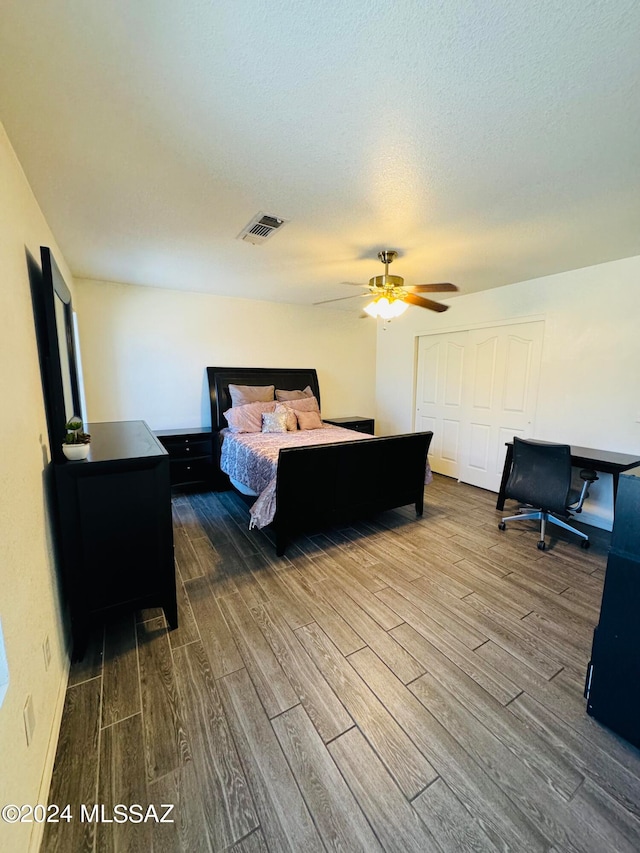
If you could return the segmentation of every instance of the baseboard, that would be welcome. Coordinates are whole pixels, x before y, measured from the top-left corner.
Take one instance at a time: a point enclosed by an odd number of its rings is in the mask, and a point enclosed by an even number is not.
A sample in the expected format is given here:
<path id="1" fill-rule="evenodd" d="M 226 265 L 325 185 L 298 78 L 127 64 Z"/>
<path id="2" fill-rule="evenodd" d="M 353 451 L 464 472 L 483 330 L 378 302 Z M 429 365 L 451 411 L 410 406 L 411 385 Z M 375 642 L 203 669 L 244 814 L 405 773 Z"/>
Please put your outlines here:
<path id="1" fill-rule="evenodd" d="M 573 516 L 573 521 L 601 529 L 607 531 L 611 531 L 613 526 L 613 522 L 612 518 L 596 512 L 591 512 L 587 509 L 583 509 L 581 513 Z"/>
<path id="2" fill-rule="evenodd" d="M 67 655 L 67 664 L 60 684 L 51 727 L 46 757 L 43 770 L 38 798 L 36 802 L 42 804 L 47 804 L 49 795 L 63 712 L 70 671 L 70 661 Z M 39 853 L 45 826 L 45 823 L 33 822 L 29 842 L 28 853 Z"/>

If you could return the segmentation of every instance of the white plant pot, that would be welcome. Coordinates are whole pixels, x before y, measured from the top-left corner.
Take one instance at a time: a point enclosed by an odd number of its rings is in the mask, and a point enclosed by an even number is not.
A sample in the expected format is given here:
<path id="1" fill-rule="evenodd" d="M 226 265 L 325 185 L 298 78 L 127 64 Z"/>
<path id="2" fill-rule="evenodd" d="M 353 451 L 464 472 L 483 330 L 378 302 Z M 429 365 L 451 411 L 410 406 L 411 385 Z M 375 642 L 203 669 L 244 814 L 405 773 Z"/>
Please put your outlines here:
<path id="1" fill-rule="evenodd" d="M 68 460 L 79 460 L 86 459 L 89 453 L 90 448 L 90 444 L 86 443 L 87 444 L 63 444 L 62 449 L 65 456 Z"/>

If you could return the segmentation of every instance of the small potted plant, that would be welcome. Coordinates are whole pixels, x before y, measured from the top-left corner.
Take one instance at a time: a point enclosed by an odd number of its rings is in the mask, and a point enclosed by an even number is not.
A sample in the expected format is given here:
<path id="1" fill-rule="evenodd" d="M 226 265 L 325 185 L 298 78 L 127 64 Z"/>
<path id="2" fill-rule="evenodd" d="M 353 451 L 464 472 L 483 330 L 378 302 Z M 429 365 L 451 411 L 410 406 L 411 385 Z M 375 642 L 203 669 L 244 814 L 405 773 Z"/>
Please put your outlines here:
<path id="1" fill-rule="evenodd" d="M 83 426 L 82 422 L 77 416 L 73 416 L 65 425 L 66 435 L 62 447 L 63 452 L 66 458 L 70 460 L 77 460 L 86 459 L 89 453 L 91 436 L 83 431 Z"/>

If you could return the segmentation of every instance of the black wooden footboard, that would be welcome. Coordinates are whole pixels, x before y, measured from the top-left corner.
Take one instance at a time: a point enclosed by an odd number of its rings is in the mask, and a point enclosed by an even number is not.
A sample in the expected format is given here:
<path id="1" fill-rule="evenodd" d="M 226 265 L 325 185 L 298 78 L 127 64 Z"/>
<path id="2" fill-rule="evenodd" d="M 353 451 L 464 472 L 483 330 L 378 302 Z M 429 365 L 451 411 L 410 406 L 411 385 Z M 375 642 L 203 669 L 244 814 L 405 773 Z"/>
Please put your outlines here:
<path id="1" fill-rule="evenodd" d="M 282 555 L 292 535 L 310 527 L 329 525 L 404 505 L 414 503 L 417 515 L 422 515 L 425 472 L 428 451 L 433 432 L 423 432 L 322 445 L 281 449 L 279 455 L 276 500 L 277 507 L 274 521 L 277 554 Z"/>

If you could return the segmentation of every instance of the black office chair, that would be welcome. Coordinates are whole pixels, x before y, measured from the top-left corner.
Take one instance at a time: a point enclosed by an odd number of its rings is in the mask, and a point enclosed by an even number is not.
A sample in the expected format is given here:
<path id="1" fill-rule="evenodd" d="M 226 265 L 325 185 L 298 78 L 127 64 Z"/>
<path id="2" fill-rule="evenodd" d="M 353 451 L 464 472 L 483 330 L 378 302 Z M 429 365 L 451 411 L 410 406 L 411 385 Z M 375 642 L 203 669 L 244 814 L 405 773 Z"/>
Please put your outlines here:
<path id="1" fill-rule="evenodd" d="M 590 543 L 587 535 L 558 518 L 556 513 L 570 519 L 574 513 L 581 512 L 584 501 L 588 495 L 589 486 L 598 478 L 594 470 L 584 469 L 579 473 L 583 482 L 582 489 L 572 489 L 571 449 L 569 445 L 553 444 L 514 437 L 513 464 L 506 488 L 505 495 L 524 504 L 516 515 L 502 518 L 498 528 L 505 531 L 507 521 L 536 519 L 541 521 L 540 538 L 537 547 L 541 550 L 545 549 L 545 531 L 547 521 L 581 537 L 581 547 L 588 548 Z"/>

